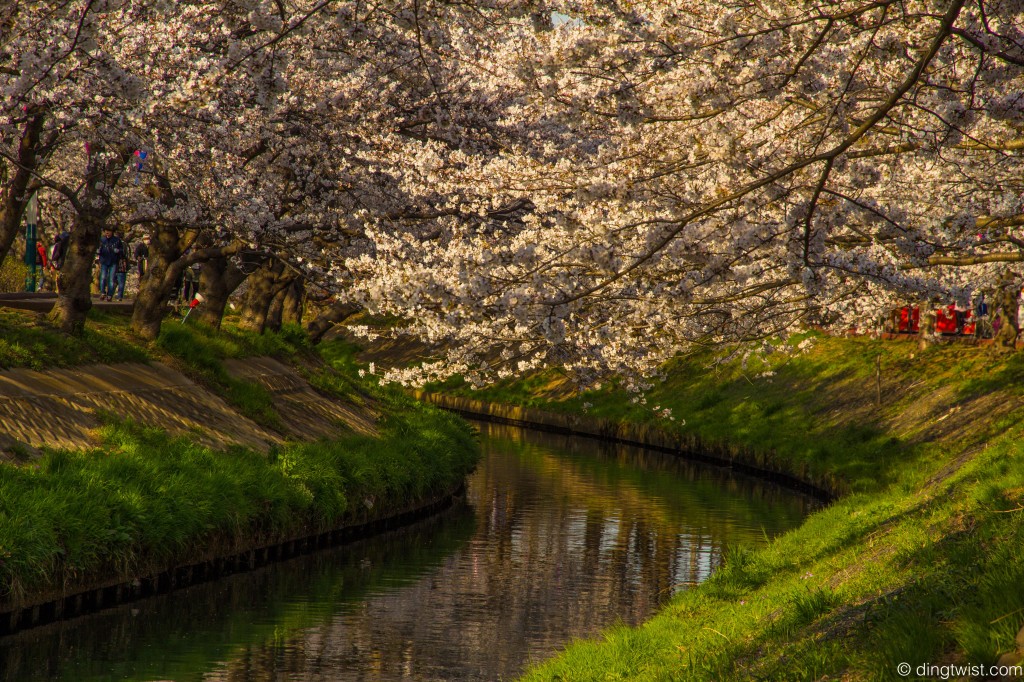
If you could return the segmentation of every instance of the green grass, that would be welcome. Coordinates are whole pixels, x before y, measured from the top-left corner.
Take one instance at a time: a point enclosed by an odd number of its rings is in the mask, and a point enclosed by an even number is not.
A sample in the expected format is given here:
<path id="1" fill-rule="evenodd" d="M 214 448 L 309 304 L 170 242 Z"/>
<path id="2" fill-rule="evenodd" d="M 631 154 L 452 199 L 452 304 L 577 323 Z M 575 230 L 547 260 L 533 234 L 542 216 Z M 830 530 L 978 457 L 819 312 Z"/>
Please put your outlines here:
<path id="1" fill-rule="evenodd" d="M 197 368 L 214 370 L 221 360 L 260 356 L 272 356 L 281 359 L 290 359 L 311 351 L 312 347 L 304 330 L 299 325 L 284 325 L 280 332 L 267 332 L 261 335 L 241 330 L 226 320 L 219 331 L 200 324 L 180 324 L 169 318 L 162 326 L 156 345 L 162 350 Z"/>
<path id="2" fill-rule="evenodd" d="M 148 345 L 132 337 L 126 317 L 93 311 L 84 336 L 66 336 L 52 329 L 41 315 L 0 309 L 0 366 L 43 369 L 90 363 L 160 360 L 172 362 L 226 398 L 244 414 L 272 427 L 282 426 L 267 389 L 229 375 L 225 360 L 270 355 L 299 366 L 321 392 L 365 405 L 372 404 L 379 436 L 351 434 L 330 441 L 285 443 L 266 454 L 235 446 L 222 452 L 105 414 L 100 446 L 84 451 L 44 450 L 39 459 L 0 464 L 0 602 L 87 580 L 133 575 L 236 545 L 323 530 L 350 521 L 384 514 L 457 485 L 475 466 L 479 452 L 472 432 L 463 421 L 356 376 L 343 356 L 328 349 L 326 364 L 297 325 L 259 336 L 226 325 L 222 331 L 167 321 L 157 342 Z"/>
<path id="3" fill-rule="evenodd" d="M 12 254 L 9 254 L 0 261 L 0 292 L 5 293 L 16 293 L 24 291 L 28 268 L 21 259 Z"/>
<path id="4" fill-rule="evenodd" d="M 611 631 L 602 641 L 573 643 L 564 654 L 530 672 L 529 680 L 656 679 L 722 680 L 727 679 L 816 680 L 827 676 L 834 679 L 900 679 L 896 665 L 958 661 L 993 664 L 1001 652 L 1011 650 L 1024 613 L 1018 586 L 1022 576 L 1019 549 L 1024 529 L 1020 514 L 999 516 L 955 499 L 922 506 L 915 495 L 852 495 L 811 518 L 806 524 L 759 551 L 733 555 L 707 583 L 675 598 L 658 616 L 637 629 Z M 972 532 L 953 530 L 963 521 L 972 525 Z"/>
<path id="5" fill-rule="evenodd" d="M 220 395 L 247 417 L 266 427 L 280 431 L 283 427 L 268 391 L 257 384 L 230 376 L 224 366 L 224 360 L 258 356 L 273 356 L 288 362 L 304 356 L 316 358 L 306 333 L 297 325 L 287 325 L 280 331 L 259 335 L 239 330 L 229 322 L 219 331 L 197 324 L 181 325 L 173 317 L 166 320 L 156 343 L 146 343 L 131 334 L 127 315 L 91 310 L 84 333 L 80 335 L 63 334 L 52 327 L 42 314 L 0 308 L 0 369 L 25 368 L 40 370 L 95 364 L 168 360 Z"/>
<path id="6" fill-rule="evenodd" d="M 36 679 L 45 674 L 47 679 L 77 682 L 120 680 L 192 680 L 209 671 L 224 671 L 232 660 L 246 659 L 245 653 L 290 640 L 295 633 L 312 628 L 329 627 L 339 609 L 398 586 L 415 584 L 470 540 L 475 529 L 475 517 L 470 509 L 459 506 L 435 519 L 413 526 L 390 538 L 361 544 L 355 549 L 320 552 L 300 558 L 287 568 L 266 570 L 261 580 L 231 580 L 190 587 L 187 606 L 173 600 L 150 600 L 135 603 L 130 627 L 80 628 L 74 645 L 63 649 L 59 669 L 40 670 L 39 661 L 52 660 L 52 652 L 44 638 L 0 638 L 0 679 Z M 133 651 L 133 656 L 118 660 L 101 660 L 92 655 L 97 648 Z M 131 649 L 140 639 L 161 645 Z M 231 632 L 229 642 L 221 635 Z"/>
<path id="7" fill-rule="evenodd" d="M 292 360 L 314 352 L 305 331 L 299 325 L 285 325 L 280 332 L 270 332 L 260 335 L 240 330 L 227 320 L 220 331 L 192 322 L 182 326 L 173 316 L 166 319 L 156 343 L 146 343 L 132 334 L 129 327 L 129 317 L 124 314 L 92 309 L 84 333 L 80 335 L 63 334 L 47 322 L 45 314 L 0 307 L 0 369 L 25 368 L 40 370 L 48 368 L 123 362 L 143 362 L 173 358 L 184 366 L 212 378 L 221 378 L 223 360 L 260 356 L 271 356 L 284 360 Z"/>
<path id="8" fill-rule="evenodd" d="M 114 421 L 102 429 L 102 446 L 84 451 L 48 451 L 30 467 L 0 464 L 0 602 L 95 577 L 124 576 L 182 561 L 219 547 L 227 549 L 242 543 L 328 529 L 350 520 L 387 512 L 455 485 L 475 466 L 478 451 L 467 425 L 445 413 L 410 404 L 395 406 L 380 423 L 380 438 L 354 435 L 328 442 L 290 443 L 265 454 L 242 448 L 214 451 L 185 437 L 172 438 L 162 431 Z"/>
<path id="9" fill-rule="evenodd" d="M 127 329 L 127 319 L 123 316 L 107 314 L 97 311 L 91 312 L 85 332 L 80 337 L 60 333 L 47 323 L 43 314 L 0 308 L 0 369 L 23 368 L 41 370 L 91 364 L 106 364 L 122 362 L 147 362 L 153 356 L 145 346 L 132 341 Z"/>
<path id="10" fill-rule="evenodd" d="M 931 392 L 948 386 L 959 400 L 996 390 L 1023 391 L 1014 371 L 1022 362 L 1018 355 L 998 360 L 978 348 L 936 347 L 921 351 L 911 343 L 816 337 L 814 350 L 803 355 L 771 354 L 765 358 L 716 364 L 723 352 L 702 352 L 666 365 L 667 378 L 639 397 L 629 394 L 613 382 L 597 390 L 570 394 L 560 373 L 552 370 L 475 391 L 457 378 L 426 389 L 485 400 L 653 426 L 669 432 L 695 435 L 708 444 L 728 444 L 774 455 L 773 460 L 804 479 L 829 481 L 841 492 L 880 490 L 906 479 L 907 463 L 936 464 L 946 455 L 941 451 L 919 448 L 913 443 L 922 424 L 913 422 L 907 430 L 892 429 L 886 424 Z M 883 374 L 881 406 L 875 406 L 875 361 L 880 355 Z M 843 415 L 855 411 L 865 414 L 866 419 L 844 420 Z"/>
<path id="11" fill-rule="evenodd" d="M 446 392 L 648 425 L 764 453 L 792 473 L 831 481 L 845 496 L 761 550 L 735 549 L 708 583 L 678 595 L 658 616 L 639 628 L 614 628 L 599 641 L 573 643 L 564 654 L 528 672 L 527 679 L 615 679 L 898 679 L 897 663 L 992 663 L 1012 646 L 1024 621 L 1024 563 L 1019 552 L 1024 536 L 1024 422 L 1019 404 L 1024 366 L 1020 355 L 998 358 L 973 347 L 936 347 L 921 351 L 911 344 L 820 338 L 811 352 L 721 363 L 709 352 L 677 360 L 666 368 L 668 378 L 639 398 L 610 385 L 581 395 L 568 391 L 555 370 L 474 392 L 454 380 L 443 386 Z M 238 449 L 218 453 L 125 423 L 106 427 L 104 447 L 83 453 L 49 452 L 34 467 L 2 465 L 0 474 L 0 579 L 12 595 L 95 574 L 131 570 L 218 543 L 324 525 L 406 500 L 464 475 L 474 461 L 472 437 L 456 420 L 426 409 L 366 377 L 357 377 L 356 347 L 336 341 L 318 350 L 329 366 L 307 372 L 319 390 L 372 404 L 384 414 L 381 440 L 353 436 L 339 443 L 291 444 L 266 455 Z M 222 361 L 261 353 L 301 361 L 309 351 L 296 330 L 264 337 L 167 324 L 157 345 L 137 351 L 157 357 L 171 355 L 221 391 L 232 391 Z M 267 404 L 243 385 L 234 398 L 256 414 Z M 60 352 L 68 363 L 100 353 L 90 345 Z M 875 366 L 880 357 L 884 374 L 881 405 L 875 405 Z M 17 335 L 0 338 L 32 339 L 32 325 L 21 321 Z M 118 343 L 123 332 L 111 321 L 106 343 Z"/>
<path id="12" fill-rule="evenodd" d="M 802 477 L 828 481 L 844 496 L 796 529 L 757 551 L 734 551 L 707 583 L 677 596 L 659 615 L 638 628 L 616 628 L 598 640 L 575 642 L 560 655 L 529 670 L 526 680 L 821 680 L 898 680 L 897 664 L 994 664 L 1001 654 L 1015 649 L 1014 638 L 1024 625 L 1024 555 L 1024 411 L 1019 405 L 1024 386 L 1024 354 L 997 357 L 984 349 L 954 344 L 920 350 L 912 343 L 818 337 L 811 351 L 716 363 L 720 355 L 706 351 L 667 365 L 667 379 L 639 397 L 611 385 L 584 393 L 569 392 L 555 370 L 475 391 L 456 379 L 434 389 L 481 399 L 642 424 L 770 455 L 772 462 Z M 881 359 L 881 403 L 877 405 L 876 362 Z"/>
<path id="13" fill-rule="evenodd" d="M 168 320 L 162 326 L 156 345 L 161 352 L 173 357 L 181 368 L 219 394 L 244 415 L 261 425 L 280 432 L 284 428 L 280 417 L 274 408 L 271 393 L 256 383 L 231 376 L 224 365 L 224 360 L 260 356 L 271 356 L 287 361 L 303 357 L 314 357 L 312 347 L 303 329 L 297 325 L 285 325 L 280 332 L 270 332 L 260 335 L 240 330 L 228 323 L 223 325 L 220 331 L 205 326 L 176 324 Z"/>

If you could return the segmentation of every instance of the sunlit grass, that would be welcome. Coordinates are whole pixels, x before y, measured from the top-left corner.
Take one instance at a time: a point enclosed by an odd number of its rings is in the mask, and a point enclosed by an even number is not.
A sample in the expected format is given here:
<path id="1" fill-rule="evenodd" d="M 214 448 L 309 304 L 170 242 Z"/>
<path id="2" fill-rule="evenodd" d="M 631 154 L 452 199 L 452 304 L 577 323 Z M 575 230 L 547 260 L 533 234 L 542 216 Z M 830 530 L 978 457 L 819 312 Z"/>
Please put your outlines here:
<path id="1" fill-rule="evenodd" d="M 83 335 L 74 336 L 61 333 L 48 324 L 43 314 L 4 308 L 0 307 L 0 369 L 23 368 L 41 370 L 82 365 L 127 362 L 144 362 L 152 358 L 145 346 L 132 342 L 127 331 L 127 318 L 94 311 L 89 317 L 89 323 Z"/>
<path id="2" fill-rule="evenodd" d="M 237 446 L 220 451 L 107 415 L 99 446 L 83 451 L 47 450 L 36 460 L 0 465 L 0 601 L 112 575 L 127 576 L 238 545 L 323 530 L 351 520 L 383 515 L 457 485 L 475 466 L 479 450 L 470 428 L 457 418 L 359 378 L 340 357 L 336 367 L 322 361 L 300 326 L 286 326 L 281 332 L 255 335 L 226 324 L 222 331 L 167 320 L 157 342 L 149 345 L 131 336 L 126 316 L 93 312 L 84 336 L 67 336 L 53 330 L 41 315 L 0 310 L 0 365 L 44 369 L 90 363 L 158 360 L 171 361 L 236 406 L 244 414 L 271 428 L 282 426 L 269 392 L 257 384 L 233 378 L 225 368 L 225 360 L 267 355 L 306 366 L 313 384 L 322 392 L 358 403 L 374 402 L 379 438 L 354 434 L 315 443 L 289 442 L 265 454 Z"/>
<path id="3" fill-rule="evenodd" d="M 919 349 L 916 344 L 821 337 L 808 353 L 770 355 L 717 364 L 720 351 L 703 353 L 669 363 L 666 380 L 639 397 L 612 386 L 569 395 L 553 370 L 473 392 L 456 378 L 434 389 L 481 399 L 640 424 L 770 455 L 773 462 L 805 478 L 833 480 L 844 497 L 760 550 L 733 549 L 709 582 L 678 595 L 659 615 L 636 629 L 617 628 L 596 641 L 579 642 L 527 673 L 528 680 L 723 680 L 730 679 L 801 680 L 899 680 L 898 664 L 991 663 L 1015 647 L 1014 639 L 1024 623 L 1024 555 L 1024 421 L 1015 401 L 1021 392 L 1022 355 L 995 356 L 983 348 L 955 345 Z M 944 438 L 927 435 L 946 419 L 962 422 Z M 964 424 L 958 410 L 974 401 L 984 406 Z"/>
<path id="4" fill-rule="evenodd" d="M 268 455 L 238 447 L 216 452 L 185 437 L 169 437 L 165 432 L 116 421 L 103 428 L 101 446 L 85 451 L 47 451 L 31 467 L 0 464 L 0 601 L 98 576 L 131 575 L 146 569 L 259 540 L 323 531 L 351 519 L 383 514 L 456 485 L 475 465 L 478 450 L 468 426 L 449 415 L 411 404 L 405 409 L 395 408 L 380 425 L 380 438 L 353 435 L 330 441 L 285 444 Z"/>
<path id="5" fill-rule="evenodd" d="M 258 356 L 271 356 L 286 360 L 313 353 L 305 332 L 298 325 L 287 325 L 279 332 L 270 332 L 260 335 L 240 330 L 230 324 L 223 325 L 220 331 L 198 324 L 179 324 L 167 321 L 162 326 L 156 345 L 160 351 L 173 357 L 188 372 L 220 394 L 244 415 L 261 425 L 279 431 L 284 428 L 269 391 L 256 383 L 231 376 L 224 364 L 224 360 Z"/>

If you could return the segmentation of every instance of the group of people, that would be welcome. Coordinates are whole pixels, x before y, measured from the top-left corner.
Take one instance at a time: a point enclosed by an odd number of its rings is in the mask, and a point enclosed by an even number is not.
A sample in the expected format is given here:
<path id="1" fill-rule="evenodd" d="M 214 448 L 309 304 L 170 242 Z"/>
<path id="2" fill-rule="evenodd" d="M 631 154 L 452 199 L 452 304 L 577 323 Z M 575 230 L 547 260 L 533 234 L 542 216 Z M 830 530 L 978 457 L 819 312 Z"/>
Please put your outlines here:
<path id="1" fill-rule="evenodd" d="M 96 255 L 96 261 L 99 266 L 99 296 L 101 301 L 123 301 L 129 271 L 137 271 L 140 281 L 145 274 L 149 261 L 149 246 L 143 239 L 136 243 L 135 248 L 130 250 L 123 236 L 110 227 L 104 229 Z M 42 240 L 36 241 L 36 266 L 44 275 L 40 289 L 44 289 L 47 282 L 52 283 L 54 291 L 60 292 L 60 271 L 63 267 L 71 242 L 71 233 L 65 230 L 53 238 L 53 243 L 48 250 Z M 171 297 L 171 301 L 191 301 L 199 291 L 200 267 L 198 263 L 184 269 L 178 279 Z"/>
<path id="2" fill-rule="evenodd" d="M 99 267 L 99 288 L 100 300 L 109 301 L 115 300 L 119 301 L 123 300 L 125 287 L 130 265 L 127 246 L 123 238 L 111 228 L 106 228 L 101 238 L 97 256 Z M 133 255 L 140 280 L 145 273 L 149 254 L 148 246 L 143 240 L 136 244 Z"/>
<path id="3" fill-rule="evenodd" d="M 971 336 L 981 339 L 999 338 L 1003 327 L 1009 325 L 1013 328 L 1006 333 L 1016 337 L 1018 329 L 1024 329 L 1024 305 L 1021 300 L 1024 291 L 1016 279 L 1000 282 L 995 289 L 996 295 L 991 308 L 985 291 L 980 292 L 971 304 L 954 303 L 927 308 L 911 305 L 891 310 L 887 319 L 883 321 L 883 331 L 897 333 L 917 333 L 923 330 L 927 334 L 940 334 L 950 336 Z"/>
<path id="4" fill-rule="evenodd" d="M 96 256 L 99 267 L 99 297 L 103 301 L 123 300 L 127 278 L 131 266 L 128 247 L 123 238 L 110 227 L 104 230 Z M 51 280 L 54 291 L 60 291 L 60 280 L 59 273 L 63 267 L 69 250 L 71 239 L 70 231 L 64 230 L 55 237 L 51 246 L 48 250 L 41 239 L 36 242 L 36 265 L 44 275 L 40 288 L 44 288 L 47 279 Z M 139 278 L 143 276 L 146 270 L 149 254 L 148 246 L 143 240 L 136 244 L 132 253 Z"/>

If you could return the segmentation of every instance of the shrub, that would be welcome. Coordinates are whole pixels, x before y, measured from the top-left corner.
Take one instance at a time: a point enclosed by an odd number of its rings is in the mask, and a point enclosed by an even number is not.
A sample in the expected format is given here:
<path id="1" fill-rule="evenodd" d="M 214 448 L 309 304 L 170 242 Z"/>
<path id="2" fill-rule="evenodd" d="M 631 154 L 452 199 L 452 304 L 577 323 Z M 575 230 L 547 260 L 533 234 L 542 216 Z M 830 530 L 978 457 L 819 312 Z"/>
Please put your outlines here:
<path id="1" fill-rule="evenodd" d="M 0 293 L 12 293 L 24 291 L 26 278 L 28 273 L 28 268 L 21 260 L 12 255 L 8 255 L 0 264 Z"/>

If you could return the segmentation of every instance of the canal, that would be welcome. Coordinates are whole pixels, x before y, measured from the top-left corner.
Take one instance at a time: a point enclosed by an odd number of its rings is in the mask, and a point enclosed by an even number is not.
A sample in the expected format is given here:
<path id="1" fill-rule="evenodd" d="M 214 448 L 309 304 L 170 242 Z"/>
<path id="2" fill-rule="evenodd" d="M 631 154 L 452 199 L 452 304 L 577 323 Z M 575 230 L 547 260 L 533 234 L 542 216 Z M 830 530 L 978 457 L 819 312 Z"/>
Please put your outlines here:
<path id="1" fill-rule="evenodd" d="M 762 481 L 650 450 L 480 423 L 484 458 L 470 479 L 465 500 L 439 516 L 393 533 L 0 639 L 0 678 L 7 680 L 232 680 L 493 680 L 513 678 L 529 664 L 553 655 L 572 638 L 594 636 L 607 626 L 643 622 L 674 594 L 707 579 L 730 546 L 756 546 L 800 523 L 819 504 L 807 496 Z"/>

